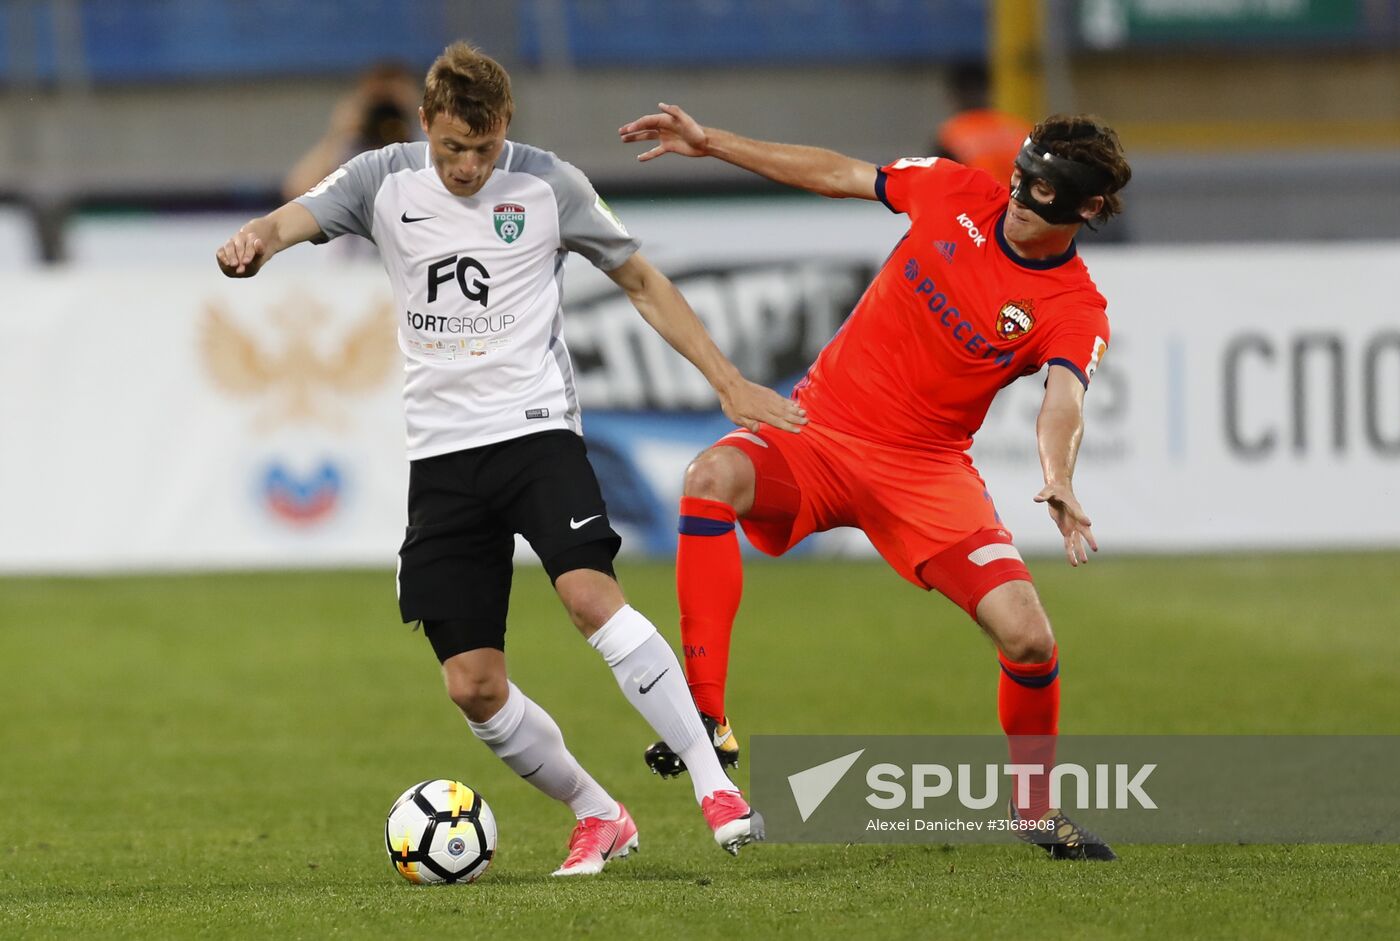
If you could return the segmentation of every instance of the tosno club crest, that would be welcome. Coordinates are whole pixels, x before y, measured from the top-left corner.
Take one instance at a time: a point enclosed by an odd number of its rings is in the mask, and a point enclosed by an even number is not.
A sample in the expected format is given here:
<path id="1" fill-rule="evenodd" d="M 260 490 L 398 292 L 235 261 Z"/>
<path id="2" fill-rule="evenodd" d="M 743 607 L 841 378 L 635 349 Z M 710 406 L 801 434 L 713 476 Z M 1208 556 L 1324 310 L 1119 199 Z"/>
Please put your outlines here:
<path id="1" fill-rule="evenodd" d="M 522 235 L 525 227 L 525 209 L 522 205 L 511 203 L 503 203 L 495 206 L 493 210 L 493 220 L 496 233 L 507 244 L 514 242 Z"/>
<path id="2" fill-rule="evenodd" d="M 1015 340 L 1029 333 L 1034 325 L 1033 303 L 1028 300 L 1013 300 L 1003 305 L 997 317 L 995 328 L 997 336 L 1004 341 Z"/>

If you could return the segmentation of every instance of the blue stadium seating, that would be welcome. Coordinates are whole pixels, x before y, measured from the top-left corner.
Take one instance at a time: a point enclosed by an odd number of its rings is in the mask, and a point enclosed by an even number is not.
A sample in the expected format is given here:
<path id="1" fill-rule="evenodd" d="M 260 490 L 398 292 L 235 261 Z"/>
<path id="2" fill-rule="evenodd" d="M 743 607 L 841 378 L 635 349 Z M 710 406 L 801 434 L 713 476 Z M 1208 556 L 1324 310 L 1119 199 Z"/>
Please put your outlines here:
<path id="1" fill-rule="evenodd" d="M 394 59 L 423 66 L 474 17 L 464 0 L 14 0 L 0 3 L 0 82 L 47 83 L 75 74 L 97 82 L 150 82 L 299 74 L 348 74 L 379 60 Z M 530 65 L 561 58 L 578 67 L 751 63 L 788 64 L 890 59 L 940 61 L 982 55 L 987 41 L 983 0 L 710 0 L 514 0 L 514 16 L 496 5 L 494 19 L 508 23 L 512 49 L 492 49 L 510 62 Z M 81 50 L 80 56 L 61 57 L 63 10 L 74 13 L 70 44 Z"/>

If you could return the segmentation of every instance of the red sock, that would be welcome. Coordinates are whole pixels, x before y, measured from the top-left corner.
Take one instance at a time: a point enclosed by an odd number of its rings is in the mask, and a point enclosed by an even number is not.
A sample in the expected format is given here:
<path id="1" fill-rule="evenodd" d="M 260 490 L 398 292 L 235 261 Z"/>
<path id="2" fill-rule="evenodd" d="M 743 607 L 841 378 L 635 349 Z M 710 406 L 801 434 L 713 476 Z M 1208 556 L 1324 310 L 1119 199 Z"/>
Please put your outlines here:
<path id="1" fill-rule="evenodd" d="M 680 614 L 680 626 L 687 680 L 698 710 L 721 721 L 725 718 L 724 697 L 732 627 L 739 606 L 743 578 L 739 544 L 735 529 L 736 513 L 727 503 L 694 497 L 682 497 L 680 504 L 679 538 L 677 558 L 677 586 Z"/>
<path id="2" fill-rule="evenodd" d="M 1054 765 L 1060 698 L 1058 652 L 1057 646 L 1048 662 L 1036 664 L 1016 664 L 999 653 L 1001 669 L 998 693 L 999 715 L 1004 732 L 1008 735 L 1010 756 L 1013 763 L 1041 765 L 1047 773 L 1030 776 L 1030 802 L 1017 808 L 1023 819 L 1039 819 L 1049 810 L 1049 771 Z"/>

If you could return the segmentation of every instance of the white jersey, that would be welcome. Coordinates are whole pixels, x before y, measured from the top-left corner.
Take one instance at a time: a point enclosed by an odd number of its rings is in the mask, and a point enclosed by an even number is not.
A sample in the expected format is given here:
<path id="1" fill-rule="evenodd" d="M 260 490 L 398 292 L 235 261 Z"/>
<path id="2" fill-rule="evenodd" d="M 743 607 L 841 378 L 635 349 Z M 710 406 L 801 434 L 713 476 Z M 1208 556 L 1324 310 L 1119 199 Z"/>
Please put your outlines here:
<path id="1" fill-rule="evenodd" d="M 472 197 L 453 196 L 432 167 L 427 142 L 396 144 L 358 155 L 296 201 L 311 211 L 325 239 L 351 233 L 371 239 L 378 247 L 394 293 L 400 346 L 407 360 L 404 392 L 409 460 L 481 446 L 548 429 L 582 431 L 572 366 L 562 333 L 562 277 L 566 252 L 577 251 L 605 272 L 622 265 L 639 247 L 579 170 L 550 153 L 507 140 L 488 182 Z"/>

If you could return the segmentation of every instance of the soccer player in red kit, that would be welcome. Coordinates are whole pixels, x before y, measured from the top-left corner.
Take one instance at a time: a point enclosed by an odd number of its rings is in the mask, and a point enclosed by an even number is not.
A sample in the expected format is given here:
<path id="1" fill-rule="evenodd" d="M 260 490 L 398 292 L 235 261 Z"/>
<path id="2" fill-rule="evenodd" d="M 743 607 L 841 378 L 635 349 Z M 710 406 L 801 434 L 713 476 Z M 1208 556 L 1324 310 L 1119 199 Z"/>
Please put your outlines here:
<path id="1" fill-rule="evenodd" d="M 1110 339 L 1105 303 L 1076 252 L 1075 235 L 1083 224 L 1104 221 L 1122 209 L 1118 193 L 1132 175 L 1114 131 L 1087 116 L 1053 116 L 1035 127 L 1018 156 L 1010 190 L 992 176 L 941 158 L 906 158 L 881 167 L 818 148 L 755 141 L 701 125 L 678 107 L 662 108 L 619 129 L 623 142 L 655 141 L 643 161 L 670 153 L 716 157 L 779 182 L 831 197 L 878 199 L 911 223 L 854 310 L 794 391 L 809 422 L 797 432 L 736 430 L 699 456 L 688 468 L 681 506 L 677 576 L 688 683 L 722 760 L 734 765 L 739 754 L 723 703 L 730 635 L 743 587 L 736 519 L 759 550 L 778 556 L 812 533 L 840 526 L 860 527 L 897 573 L 922 589 L 936 589 L 965 610 L 996 643 L 1000 664 L 998 710 L 1014 762 L 1051 767 L 1059 713 L 1058 648 L 1030 576 L 967 451 L 997 391 L 1048 366 L 1036 433 L 1045 486 L 1035 496 L 1059 528 L 1070 565 L 1086 562 L 1097 542 L 1070 482 L 1083 430 L 1083 397 Z M 1031 776 L 1028 801 L 1011 807 L 1013 816 L 1039 825 L 1018 834 L 1059 858 L 1112 860 L 1108 845 L 1049 806 L 1048 774 Z M 652 769 L 671 776 L 685 767 L 662 742 L 646 754 Z"/>

